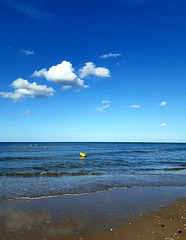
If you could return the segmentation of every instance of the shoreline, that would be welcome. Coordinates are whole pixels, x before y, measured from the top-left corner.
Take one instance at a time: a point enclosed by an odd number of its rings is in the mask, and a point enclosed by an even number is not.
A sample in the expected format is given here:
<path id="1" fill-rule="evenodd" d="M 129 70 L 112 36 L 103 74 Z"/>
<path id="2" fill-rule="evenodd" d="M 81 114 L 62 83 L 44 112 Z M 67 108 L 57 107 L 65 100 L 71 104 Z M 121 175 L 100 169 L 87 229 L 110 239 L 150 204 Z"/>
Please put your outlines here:
<path id="1" fill-rule="evenodd" d="M 157 188 L 179 188 L 186 187 L 185 183 L 184 185 L 170 185 L 150 186 L 141 186 L 123 187 L 115 187 L 103 190 L 93 192 L 81 193 L 76 193 L 78 194 L 72 193 L 73 194 L 69 193 L 56 195 L 43 196 L 33 197 L 24 197 L 10 198 L 6 198 L 2 199 L 2 201 L 6 201 L 23 200 L 37 200 L 46 199 L 62 197 L 67 197 L 71 196 L 72 197 L 88 195 L 97 194 L 103 193 L 109 191 L 123 190 L 141 188 L 152 188 L 150 189 Z"/>
<path id="2" fill-rule="evenodd" d="M 131 232 L 131 229 L 128 229 L 129 222 L 141 220 L 143 224 L 147 215 L 151 215 L 152 212 L 157 212 L 156 216 L 161 210 L 161 206 L 167 206 L 173 202 L 186 198 L 186 187 L 179 187 L 147 187 L 119 189 L 97 193 L 82 195 L 61 196 L 41 199 L 22 199 L 7 201 L 9 200 L 0 201 L 0 226 L 1 224 L 0 235 L 1 239 L 25 240 L 26 239 L 35 240 L 46 239 L 44 240 L 71 239 L 99 239 L 103 239 L 107 236 L 105 239 L 114 239 L 113 234 L 118 235 L 118 234 L 122 235 L 126 232 Z M 128 239 L 134 239 L 129 236 Z"/>

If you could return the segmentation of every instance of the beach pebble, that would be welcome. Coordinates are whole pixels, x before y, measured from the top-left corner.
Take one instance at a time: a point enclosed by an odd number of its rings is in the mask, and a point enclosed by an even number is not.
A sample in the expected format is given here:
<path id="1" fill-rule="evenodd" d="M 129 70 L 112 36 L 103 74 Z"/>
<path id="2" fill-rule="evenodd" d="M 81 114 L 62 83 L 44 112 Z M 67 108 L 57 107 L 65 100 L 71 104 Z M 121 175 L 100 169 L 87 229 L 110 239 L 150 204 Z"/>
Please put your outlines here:
<path id="1" fill-rule="evenodd" d="M 130 221 L 129 224 L 131 224 Z"/>
<path id="2" fill-rule="evenodd" d="M 178 233 L 181 234 L 183 232 L 180 230 L 178 230 Z"/>
<path id="3" fill-rule="evenodd" d="M 169 220 L 173 221 L 171 220 L 173 220 L 172 216 Z"/>
<path id="4" fill-rule="evenodd" d="M 162 224 L 162 227 L 164 227 L 164 224 Z"/>
<path id="5" fill-rule="evenodd" d="M 112 231 L 113 231 L 112 227 L 111 230 Z"/>

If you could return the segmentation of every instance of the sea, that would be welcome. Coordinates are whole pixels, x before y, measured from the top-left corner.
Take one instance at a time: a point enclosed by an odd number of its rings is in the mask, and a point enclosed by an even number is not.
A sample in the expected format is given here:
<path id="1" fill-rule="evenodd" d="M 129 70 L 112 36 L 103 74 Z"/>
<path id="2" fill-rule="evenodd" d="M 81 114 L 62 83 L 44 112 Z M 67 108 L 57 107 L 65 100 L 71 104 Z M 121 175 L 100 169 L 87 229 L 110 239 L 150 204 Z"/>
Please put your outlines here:
<path id="1" fill-rule="evenodd" d="M 66 195 L 73 195 L 95 193 L 120 188 L 148 187 L 179 186 L 186 186 L 186 143 L 116 143 L 76 142 L 55 142 L 49 142 L 6 143 L 0 142 L 0 201 L 7 199 L 20 199 L 45 198 Z M 80 152 L 86 153 L 87 157 L 82 159 Z"/>

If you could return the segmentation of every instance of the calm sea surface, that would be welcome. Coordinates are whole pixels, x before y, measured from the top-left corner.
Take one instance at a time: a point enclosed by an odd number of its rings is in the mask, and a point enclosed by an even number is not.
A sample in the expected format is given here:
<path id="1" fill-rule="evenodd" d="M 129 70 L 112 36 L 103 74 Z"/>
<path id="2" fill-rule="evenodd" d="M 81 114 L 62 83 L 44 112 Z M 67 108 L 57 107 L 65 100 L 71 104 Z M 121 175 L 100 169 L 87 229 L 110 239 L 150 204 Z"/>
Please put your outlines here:
<path id="1" fill-rule="evenodd" d="M 78 194 L 96 192 L 121 187 L 152 186 L 186 186 L 186 144 L 158 143 L 0 143 L 0 200 L 27 197 L 32 197 L 30 198 L 69 194 Z M 81 159 L 79 153 L 84 151 L 87 155 L 87 158 Z"/>

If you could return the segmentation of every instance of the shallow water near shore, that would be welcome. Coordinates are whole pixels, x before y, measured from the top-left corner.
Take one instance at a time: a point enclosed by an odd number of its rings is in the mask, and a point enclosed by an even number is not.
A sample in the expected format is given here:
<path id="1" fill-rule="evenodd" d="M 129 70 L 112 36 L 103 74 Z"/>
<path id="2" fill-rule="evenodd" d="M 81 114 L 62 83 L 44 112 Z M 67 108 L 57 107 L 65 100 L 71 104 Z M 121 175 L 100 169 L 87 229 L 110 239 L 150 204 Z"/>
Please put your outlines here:
<path id="1" fill-rule="evenodd" d="M 84 194 L 104 191 L 109 189 L 138 187 L 149 186 L 186 186 L 186 143 L 90 143 L 0 143 L 0 200 L 6 199 L 47 197 L 51 196 L 71 194 Z M 82 159 L 79 155 L 80 152 L 86 152 L 87 158 Z"/>

